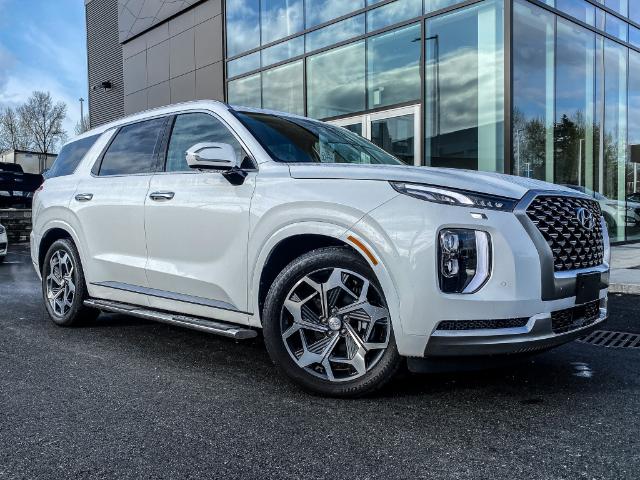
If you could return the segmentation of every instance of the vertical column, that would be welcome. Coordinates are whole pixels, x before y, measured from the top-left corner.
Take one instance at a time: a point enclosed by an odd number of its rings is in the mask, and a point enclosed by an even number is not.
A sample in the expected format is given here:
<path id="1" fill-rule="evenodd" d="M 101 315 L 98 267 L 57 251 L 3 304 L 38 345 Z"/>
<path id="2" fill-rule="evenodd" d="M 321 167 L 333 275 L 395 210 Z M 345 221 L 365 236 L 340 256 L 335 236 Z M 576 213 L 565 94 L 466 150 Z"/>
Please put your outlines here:
<path id="1" fill-rule="evenodd" d="M 619 94 L 618 103 L 618 136 L 617 141 L 618 145 L 617 154 L 617 194 L 616 199 L 623 205 L 621 219 L 618 229 L 618 240 L 624 240 L 626 233 L 625 209 L 626 205 L 625 201 L 626 197 L 626 173 L 627 151 L 627 83 L 628 74 L 627 70 L 628 64 L 628 49 L 619 46 L 618 51 L 619 74 L 618 77 L 619 82 L 618 89 Z"/>
<path id="2" fill-rule="evenodd" d="M 545 105 L 545 180 L 549 182 L 554 182 L 554 131 L 555 109 L 555 28 L 556 20 L 546 25 L 546 63 L 545 72 L 546 70 L 545 85 L 546 98 Z"/>
<path id="3" fill-rule="evenodd" d="M 585 52 L 586 71 L 585 86 L 586 106 L 584 124 L 585 129 L 584 150 L 584 186 L 589 189 L 593 190 L 594 170 L 594 132 L 595 100 L 595 37 L 592 43 L 592 48 L 587 48 Z M 582 180 L 580 177 L 578 181 L 580 185 Z M 582 158 L 578 160 L 582 162 Z"/>
<path id="4" fill-rule="evenodd" d="M 500 33 L 498 29 L 497 14 L 500 10 L 494 5 L 490 4 L 479 10 L 477 19 L 478 29 L 478 78 L 478 99 L 477 103 L 478 133 L 478 169 L 482 171 L 503 171 L 503 162 L 499 157 L 497 145 L 498 125 L 499 116 L 503 110 L 502 104 L 500 83 L 503 77 L 501 69 L 503 53 L 498 37 Z"/>

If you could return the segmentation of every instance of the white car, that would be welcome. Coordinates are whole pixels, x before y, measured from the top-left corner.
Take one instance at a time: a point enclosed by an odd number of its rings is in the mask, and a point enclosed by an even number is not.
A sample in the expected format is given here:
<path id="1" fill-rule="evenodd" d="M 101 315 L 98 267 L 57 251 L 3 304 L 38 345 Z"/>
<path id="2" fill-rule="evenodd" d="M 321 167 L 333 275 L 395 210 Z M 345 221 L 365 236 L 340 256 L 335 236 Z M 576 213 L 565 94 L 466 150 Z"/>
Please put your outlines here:
<path id="1" fill-rule="evenodd" d="M 45 305 L 53 322 L 66 327 L 95 316 L 98 311 L 119 312 L 239 339 L 255 337 L 261 328 L 268 352 L 281 371 L 307 390 L 335 396 L 357 396 L 373 391 L 390 379 L 405 359 L 412 370 L 421 371 L 433 359 L 537 352 L 562 344 L 595 329 L 607 316 L 609 242 L 598 202 L 574 190 L 524 178 L 482 172 L 407 166 L 350 131 L 306 118 L 203 101 L 155 109 L 91 130 L 66 145 L 33 200 L 32 262 L 41 276 Z"/>
<path id="2" fill-rule="evenodd" d="M 8 239 L 6 231 L 6 228 L 2 225 L 0 223 L 0 263 L 4 262 L 5 259 L 8 251 Z"/>

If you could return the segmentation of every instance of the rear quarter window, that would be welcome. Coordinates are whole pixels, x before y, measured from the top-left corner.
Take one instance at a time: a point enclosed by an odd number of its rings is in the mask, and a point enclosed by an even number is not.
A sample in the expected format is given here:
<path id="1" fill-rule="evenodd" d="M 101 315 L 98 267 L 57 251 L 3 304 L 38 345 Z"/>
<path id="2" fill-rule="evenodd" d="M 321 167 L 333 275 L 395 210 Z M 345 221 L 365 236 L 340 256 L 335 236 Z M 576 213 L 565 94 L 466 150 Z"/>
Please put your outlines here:
<path id="1" fill-rule="evenodd" d="M 45 174 L 46 179 L 69 175 L 73 174 L 85 155 L 99 137 L 100 133 L 92 136 L 86 137 L 70 143 L 64 146 L 58 155 L 51 169 Z"/>

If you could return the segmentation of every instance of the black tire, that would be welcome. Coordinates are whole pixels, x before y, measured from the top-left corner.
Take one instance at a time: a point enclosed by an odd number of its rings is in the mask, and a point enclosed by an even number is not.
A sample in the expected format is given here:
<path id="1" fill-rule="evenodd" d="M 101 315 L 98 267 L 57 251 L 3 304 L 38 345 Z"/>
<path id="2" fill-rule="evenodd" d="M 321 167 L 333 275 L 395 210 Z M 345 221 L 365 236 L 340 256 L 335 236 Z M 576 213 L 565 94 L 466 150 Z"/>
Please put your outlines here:
<path id="1" fill-rule="evenodd" d="M 381 355 L 366 373 L 352 380 L 347 379 L 338 382 L 316 376 L 295 362 L 283 338 L 283 319 L 284 303 L 288 294 L 306 276 L 325 269 L 339 268 L 351 271 L 368 280 L 381 300 L 382 306 L 386 308 L 386 302 L 382 295 L 382 290 L 374 273 L 367 263 L 356 253 L 347 248 L 335 247 L 328 247 L 315 250 L 304 255 L 291 262 L 278 276 L 273 283 L 266 298 L 263 310 L 263 331 L 266 347 L 271 358 L 279 370 L 296 384 L 306 390 L 318 394 L 335 397 L 358 397 L 369 394 L 379 389 L 395 375 L 402 362 L 396 346 L 390 317 L 387 321 L 388 325 L 388 345 Z"/>
<path id="2" fill-rule="evenodd" d="M 6 257 L 6 255 L 2 255 L 4 256 L 0 256 L 0 264 L 1 264 L 5 261 Z"/>
<path id="3" fill-rule="evenodd" d="M 44 303 L 50 318 L 57 325 L 66 327 L 77 326 L 94 320 L 101 313 L 96 309 L 85 307 L 83 302 L 88 297 L 87 292 L 86 285 L 79 254 L 75 245 L 70 239 L 61 239 L 53 243 L 45 255 L 44 262 L 42 268 L 42 290 Z M 51 272 L 51 260 L 53 256 L 59 254 L 62 256 L 67 255 L 70 262 L 72 262 L 73 268 L 72 272 L 68 276 L 73 282 L 75 289 L 72 299 L 68 303 L 71 305 L 65 305 L 65 311 L 55 311 L 48 298 L 48 278 Z"/>

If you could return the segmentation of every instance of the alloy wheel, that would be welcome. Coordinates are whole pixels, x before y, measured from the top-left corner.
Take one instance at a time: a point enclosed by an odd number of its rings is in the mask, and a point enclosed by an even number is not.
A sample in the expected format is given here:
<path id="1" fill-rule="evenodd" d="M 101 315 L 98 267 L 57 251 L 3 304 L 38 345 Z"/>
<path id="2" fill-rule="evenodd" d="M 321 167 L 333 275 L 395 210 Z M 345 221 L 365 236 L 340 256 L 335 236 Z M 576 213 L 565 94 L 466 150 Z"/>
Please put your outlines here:
<path id="1" fill-rule="evenodd" d="M 335 268 L 325 268 L 307 275 L 297 282 L 287 295 L 281 313 L 281 332 L 283 341 L 290 356 L 299 367 L 315 376 L 332 382 L 349 381 L 364 375 L 374 367 L 382 357 L 389 344 L 391 329 L 390 315 L 379 289 L 363 276 L 347 269 Z"/>
<path id="2" fill-rule="evenodd" d="M 55 315 L 62 317 L 68 313 L 72 307 L 76 289 L 74 277 L 74 265 L 71 256 L 65 250 L 58 250 L 54 252 L 49 261 L 46 279 L 46 290 L 47 300 L 51 308 Z"/>

